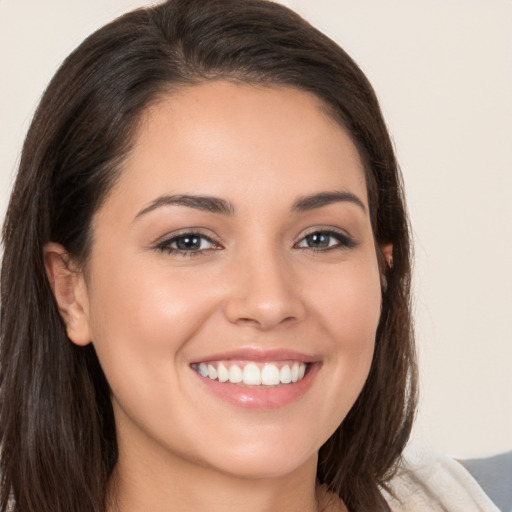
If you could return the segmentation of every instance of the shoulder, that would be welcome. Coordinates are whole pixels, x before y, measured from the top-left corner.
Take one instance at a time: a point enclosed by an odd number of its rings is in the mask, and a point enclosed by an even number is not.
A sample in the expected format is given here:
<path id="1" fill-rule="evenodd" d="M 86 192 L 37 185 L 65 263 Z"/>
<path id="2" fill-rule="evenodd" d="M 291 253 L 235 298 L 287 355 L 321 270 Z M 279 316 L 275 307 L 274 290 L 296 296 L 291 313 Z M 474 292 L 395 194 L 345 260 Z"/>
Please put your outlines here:
<path id="1" fill-rule="evenodd" d="M 395 477 L 390 481 L 389 486 L 397 498 L 386 495 L 393 512 L 425 512 L 429 511 L 438 512 L 499 512 L 497 507 L 491 501 L 470 474 L 460 463 L 448 457 L 436 454 L 423 446 L 413 444 L 405 450 L 402 463 Z"/>

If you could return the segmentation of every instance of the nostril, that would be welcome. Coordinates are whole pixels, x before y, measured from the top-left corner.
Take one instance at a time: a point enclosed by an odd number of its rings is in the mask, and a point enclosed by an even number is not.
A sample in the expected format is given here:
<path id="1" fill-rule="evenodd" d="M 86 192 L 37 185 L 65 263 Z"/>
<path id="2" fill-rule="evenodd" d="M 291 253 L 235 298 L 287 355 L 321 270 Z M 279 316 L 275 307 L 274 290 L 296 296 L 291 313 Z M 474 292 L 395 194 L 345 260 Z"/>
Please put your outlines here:
<path id="1" fill-rule="evenodd" d="M 240 317 L 237 321 L 237 323 L 242 324 L 249 325 L 247 326 L 253 325 L 260 328 L 264 329 L 271 328 L 275 327 L 279 325 L 288 324 L 295 322 L 297 318 L 293 316 L 288 316 L 284 318 L 280 319 L 280 317 L 270 317 L 266 316 L 264 317 L 257 317 L 253 318 L 247 317 Z"/>
<path id="2" fill-rule="evenodd" d="M 246 317 L 242 317 L 237 320 L 239 323 L 252 324 L 259 324 L 258 320 L 251 318 Z"/>

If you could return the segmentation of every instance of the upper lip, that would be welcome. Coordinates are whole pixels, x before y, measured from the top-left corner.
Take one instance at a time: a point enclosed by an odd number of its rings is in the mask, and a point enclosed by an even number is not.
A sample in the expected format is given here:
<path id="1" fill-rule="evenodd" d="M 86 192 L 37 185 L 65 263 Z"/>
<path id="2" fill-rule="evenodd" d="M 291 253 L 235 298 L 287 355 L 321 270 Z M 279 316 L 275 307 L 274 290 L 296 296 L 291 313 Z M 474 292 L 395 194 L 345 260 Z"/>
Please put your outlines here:
<path id="1" fill-rule="evenodd" d="M 229 360 L 252 361 L 262 362 L 283 361 L 297 361 L 307 363 L 319 361 L 319 357 L 287 349 L 272 349 L 250 348 L 240 348 L 238 349 L 206 355 L 191 362 L 192 364 L 210 361 Z"/>

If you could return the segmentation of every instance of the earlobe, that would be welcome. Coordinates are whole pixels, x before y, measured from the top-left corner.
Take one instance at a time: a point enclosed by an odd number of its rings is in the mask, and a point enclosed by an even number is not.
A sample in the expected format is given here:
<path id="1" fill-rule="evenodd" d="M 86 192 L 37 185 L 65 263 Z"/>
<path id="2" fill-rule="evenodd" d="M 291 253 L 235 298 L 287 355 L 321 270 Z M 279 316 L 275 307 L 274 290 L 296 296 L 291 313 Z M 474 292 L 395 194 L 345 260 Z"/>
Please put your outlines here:
<path id="1" fill-rule="evenodd" d="M 381 250 L 386 262 L 388 267 L 391 268 L 393 267 L 393 244 L 389 243 L 381 246 Z"/>
<path id="2" fill-rule="evenodd" d="M 381 288 L 384 293 L 387 291 L 388 286 L 388 282 L 387 278 L 388 270 L 393 267 L 393 244 L 389 244 L 385 244 L 380 246 L 380 250 L 384 261 L 383 263 L 381 259 L 380 272 L 381 284 Z"/>
<path id="3" fill-rule="evenodd" d="M 61 316 L 65 323 L 68 336 L 73 343 L 84 346 L 91 342 L 91 337 L 88 310 L 88 295 L 83 273 L 73 268 L 66 251 L 61 245 L 51 242 L 45 245 L 43 252 L 45 268 L 50 285 Z"/>

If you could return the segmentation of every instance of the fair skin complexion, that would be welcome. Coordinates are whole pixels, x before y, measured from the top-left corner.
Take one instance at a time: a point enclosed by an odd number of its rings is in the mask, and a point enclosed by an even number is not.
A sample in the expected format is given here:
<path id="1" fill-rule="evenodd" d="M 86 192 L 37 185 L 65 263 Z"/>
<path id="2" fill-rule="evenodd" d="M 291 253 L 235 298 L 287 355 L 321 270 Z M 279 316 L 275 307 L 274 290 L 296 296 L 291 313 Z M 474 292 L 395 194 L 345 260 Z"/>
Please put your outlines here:
<path id="1" fill-rule="evenodd" d="M 78 345 L 93 344 L 111 388 L 119 445 L 119 458 L 110 491 L 121 512 L 219 511 L 274 512 L 317 510 L 315 479 L 318 449 L 340 424 L 361 391 L 370 367 L 381 304 L 380 278 L 368 206 L 364 172 L 358 152 L 345 131 L 329 117 L 316 97 L 294 89 L 233 84 L 220 81 L 191 87 L 164 98 L 144 114 L 120 179 L 93 219 L 91 256 L 83 272 L 72 272 L 63 262 L 66 252 L 55 243 L 45 247 L 46 268 L 71 340 Z M 224 382 L 199 374 L 199 364 L 206 366 L 240 366 L 306 368 L 304 377 L 274 386 Z"/>

